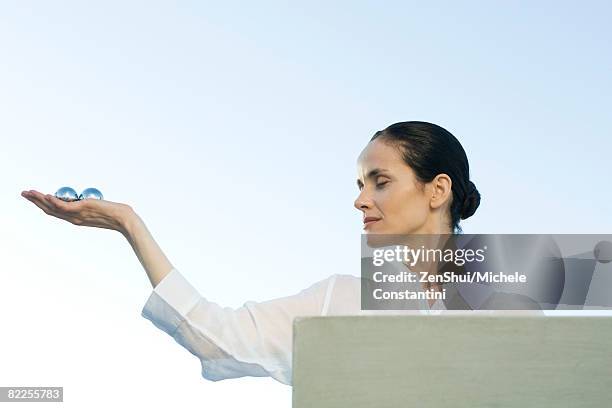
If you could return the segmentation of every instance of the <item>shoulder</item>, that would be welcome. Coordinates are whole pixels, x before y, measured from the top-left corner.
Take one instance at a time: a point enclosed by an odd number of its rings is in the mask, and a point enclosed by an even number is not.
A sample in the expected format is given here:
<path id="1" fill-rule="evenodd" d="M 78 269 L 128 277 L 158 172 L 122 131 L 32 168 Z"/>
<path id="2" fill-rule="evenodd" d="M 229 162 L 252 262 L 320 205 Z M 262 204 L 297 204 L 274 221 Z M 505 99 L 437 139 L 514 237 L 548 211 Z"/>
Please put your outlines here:
<path id="1" fill-rule="evenodd" d="M 326 298 L 323 315 L 350 315 L 359 314 L 361 303 L 361 278 L 350 274 L 335 274 L 329 277 L 330 283 Z"/>

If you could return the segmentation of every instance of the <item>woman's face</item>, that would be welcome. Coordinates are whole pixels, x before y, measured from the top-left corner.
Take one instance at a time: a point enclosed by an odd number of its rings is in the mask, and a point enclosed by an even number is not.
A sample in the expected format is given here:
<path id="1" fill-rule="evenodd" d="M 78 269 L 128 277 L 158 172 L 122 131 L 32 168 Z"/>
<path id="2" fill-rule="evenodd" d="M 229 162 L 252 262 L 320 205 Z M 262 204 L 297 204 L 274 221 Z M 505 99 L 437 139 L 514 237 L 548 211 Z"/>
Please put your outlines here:
<path id="1" fill-rule="evenodd" d="M 357 164 L 358 177 L 357 182 L 360 192 L 354 203 L 355 207 L 363 213 L 364 225 L 364 231 L 368 234 L 433 234 L 440 233 L 440 225 L 432 215 L 431 200 L 435 191 L 431 185 L 426 184 L 424 188 L 418 186 L 414 171 L 403 161 L 399 149 L 376 138 L 367 145 L 360 155 Z"/>

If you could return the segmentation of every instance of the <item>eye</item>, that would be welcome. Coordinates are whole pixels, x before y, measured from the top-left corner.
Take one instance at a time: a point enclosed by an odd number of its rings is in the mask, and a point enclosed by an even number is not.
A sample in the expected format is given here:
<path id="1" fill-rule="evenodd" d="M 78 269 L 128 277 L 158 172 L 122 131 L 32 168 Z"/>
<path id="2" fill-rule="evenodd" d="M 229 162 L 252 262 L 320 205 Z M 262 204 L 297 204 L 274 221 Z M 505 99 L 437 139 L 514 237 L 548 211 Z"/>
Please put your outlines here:
<path id="1" fill-rule="evenodd" d="M 383 181 L 385 182 L 377 183 L 376 186 L 378 188 L 382 188 L 390 181 Z"/>

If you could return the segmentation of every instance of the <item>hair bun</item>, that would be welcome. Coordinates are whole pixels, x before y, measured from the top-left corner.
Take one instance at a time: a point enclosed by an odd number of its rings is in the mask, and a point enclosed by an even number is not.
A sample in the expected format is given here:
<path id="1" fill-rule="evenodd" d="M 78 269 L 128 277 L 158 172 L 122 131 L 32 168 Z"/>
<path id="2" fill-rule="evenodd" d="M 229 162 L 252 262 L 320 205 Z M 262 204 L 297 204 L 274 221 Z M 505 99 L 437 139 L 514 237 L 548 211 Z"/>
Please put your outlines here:
<path id="1" fill-rule="evenodd" d="M 461 210 L 461 219 L 466 219 L 473 215 L 478 207 L 480 203 L 480 194 L 477 189 L 475 185 L 472 181 L 469 181 L 466 188 L 466 192 L 465 196 Z"/>

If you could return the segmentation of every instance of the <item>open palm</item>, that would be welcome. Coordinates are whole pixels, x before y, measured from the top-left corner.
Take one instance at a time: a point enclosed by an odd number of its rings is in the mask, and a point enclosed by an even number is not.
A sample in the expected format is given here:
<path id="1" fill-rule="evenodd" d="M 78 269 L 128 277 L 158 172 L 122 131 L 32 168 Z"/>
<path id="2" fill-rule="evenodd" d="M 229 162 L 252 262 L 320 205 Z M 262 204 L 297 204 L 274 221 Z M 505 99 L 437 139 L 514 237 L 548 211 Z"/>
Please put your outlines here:
<path id="1" fill-rule="evenodd" d="M 88 199 L 70 202 L 65 202 L 50 194 L 44 194 L 35 190 L 30 190 L 21 192 L 22 196 L 32 202 L 47 214 L 67 221 L 75 225 L 86 226 L 109 229 L 120 231 L 121 227 L 121 220 L 126 211 L 132 210 L 129 205 L 106 200 Z"/>

